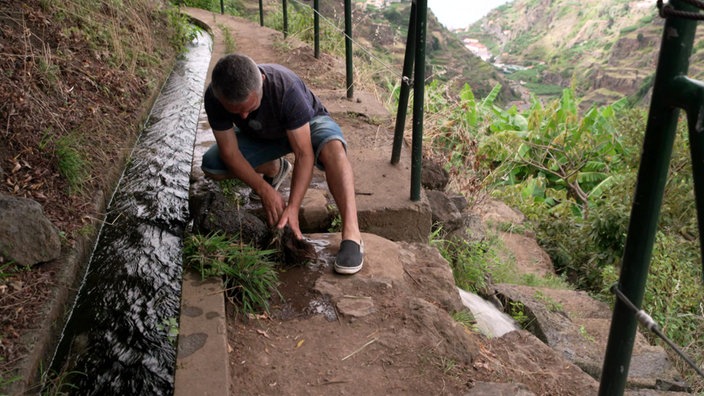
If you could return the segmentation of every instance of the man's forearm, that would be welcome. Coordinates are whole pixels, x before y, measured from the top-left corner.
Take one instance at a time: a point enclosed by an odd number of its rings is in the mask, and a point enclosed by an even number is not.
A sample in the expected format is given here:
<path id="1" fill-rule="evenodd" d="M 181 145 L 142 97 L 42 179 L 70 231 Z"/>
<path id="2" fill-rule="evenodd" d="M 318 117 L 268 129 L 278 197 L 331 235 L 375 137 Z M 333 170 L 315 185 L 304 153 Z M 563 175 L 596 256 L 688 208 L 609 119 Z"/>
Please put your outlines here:
<path id="1" fill-rule="evenodd" d="M 308 154 L 296 155 L 292 177 L 288 205 L 298 210 L 300 208 L 303 199 L 312 179 L 314 160 L 312 153 Z"/>
<path id="2" fill-rule="evenodd" d="M 263 189 L 269 187 L 268 183 L 258 174 L 245 158 L 241 155 L 234 154 L 228 158 L 223 158 L 223 160 L 227 166 L 231 174 L 236 178 L 240 180 L 252 188 L 257 193 L 260 195 L 263 193 Z"/>

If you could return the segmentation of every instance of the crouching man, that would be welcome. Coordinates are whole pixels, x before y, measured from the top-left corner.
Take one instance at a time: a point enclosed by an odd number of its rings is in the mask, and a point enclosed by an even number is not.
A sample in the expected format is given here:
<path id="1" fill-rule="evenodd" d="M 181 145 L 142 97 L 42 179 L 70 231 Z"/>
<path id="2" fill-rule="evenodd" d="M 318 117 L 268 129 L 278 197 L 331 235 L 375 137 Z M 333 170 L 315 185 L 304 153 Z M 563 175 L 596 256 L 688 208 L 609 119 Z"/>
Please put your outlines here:
<path id="1" fill-rule="evenodd" d="M 340 212 L 343 224 L 340 248 L 334 264 L 335 271 L 342 274 L 353 274 L 362 269 L 364 258 L 363 244 L 358 223 L 353 174 L 346 152 L 347 144 L 338 125 L 330 116 L 323 104 L 295 73 L 279 64 L 257 64 L 250 58 L 241 54 L 232 54 L 222 57 L 213 69 L 211 82 L 205 93 L 204 105 L 216 142 L 203 156 L 202 168 L 206 175 L 215 180 L 238 178 L 251 187 L 254 195 L 260 199 L 270 225 L 280 228 L 289 225 L 298 239 L 303 238 L 299 224 L 300 206 L 311 181 L 314 165 L 325 172 L 327 183 Z M 278 191 L 279 185 L 292 172 L 290 193 L 287 203 Z M 283 157 L 292 152 L 295 159 L 293 166 Z"/>

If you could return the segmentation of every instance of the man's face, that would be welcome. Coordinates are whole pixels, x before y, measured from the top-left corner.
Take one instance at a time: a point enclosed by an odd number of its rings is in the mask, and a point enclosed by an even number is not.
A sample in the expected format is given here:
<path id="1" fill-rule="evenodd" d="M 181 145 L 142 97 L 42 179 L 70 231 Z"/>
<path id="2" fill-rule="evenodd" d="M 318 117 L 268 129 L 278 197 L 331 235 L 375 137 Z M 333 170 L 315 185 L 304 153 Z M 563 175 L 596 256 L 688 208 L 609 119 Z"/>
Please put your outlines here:
<path id="1" fill-rule="evenodd" d="M 239 115 L 242 119 L 246 119 L 249 115 L 260 107 L 261 103 L 262 97 L 255 92 L 250 92 L 249 96 L 243 102 L 237 103 L 231 103 L 224 101 L 220 100 L 220 101 L 227 111 Z"/>

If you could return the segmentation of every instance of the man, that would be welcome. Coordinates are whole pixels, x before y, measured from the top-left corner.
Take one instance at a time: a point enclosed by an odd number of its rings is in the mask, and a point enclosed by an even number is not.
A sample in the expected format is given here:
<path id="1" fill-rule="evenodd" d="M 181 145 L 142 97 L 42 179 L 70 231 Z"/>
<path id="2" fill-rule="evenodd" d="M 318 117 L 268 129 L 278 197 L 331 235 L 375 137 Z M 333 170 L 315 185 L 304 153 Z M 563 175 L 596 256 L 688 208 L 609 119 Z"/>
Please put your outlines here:
<path id="1" fill-rule="evenodd" d="M 340 248 L 333 267 L 337 273 L 353 274 L 362 269 L 364 251 L 358 222 L 352 169 L 346 154 L 346 142 L 338 125 L 334 122 L 321 102 L 295 73 L 281 65 L 271 64 L 258 65 L 250 58 L 241 54 L 232 54 L 222 57 L 213 69 L 211 82 L 205 93 L 205 109 L 217 143 L 204 154 L 202 167 L 205 174 L 215 180 L 237 178 L 249 185 L 262 202 L 269 224 L 281 229 L 288 224 L 298 239 L 303 238 L 298 219 L 300 207 L 311 180 L 314 165 L 325 171 L 327 183 L 340 212 L 343 223 Z M 289 198 L 287 203 L 276 189 L 293 167 Z M 282 156 L 292 152 L 296 158 L 293 166 Z"/>

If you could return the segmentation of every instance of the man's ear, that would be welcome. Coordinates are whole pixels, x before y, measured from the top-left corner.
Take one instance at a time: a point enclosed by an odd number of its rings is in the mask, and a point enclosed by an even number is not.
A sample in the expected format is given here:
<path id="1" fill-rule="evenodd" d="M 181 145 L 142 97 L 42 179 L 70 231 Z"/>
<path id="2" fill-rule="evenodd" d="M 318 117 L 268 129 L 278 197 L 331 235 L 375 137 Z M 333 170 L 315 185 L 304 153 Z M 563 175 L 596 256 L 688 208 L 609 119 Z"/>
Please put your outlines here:
<path id="1" fill-rule="evenodd" d="M 262 80 L 263 82 L 266 78 L 265 74 L 262 73 Z"/>

